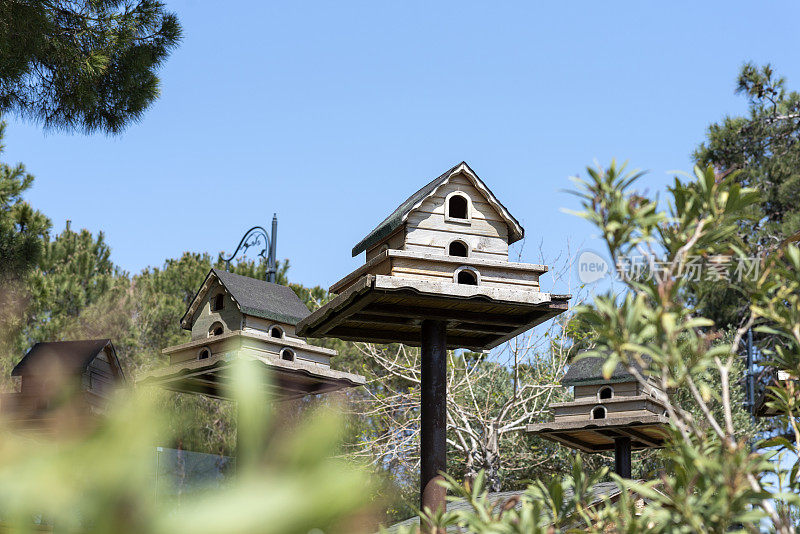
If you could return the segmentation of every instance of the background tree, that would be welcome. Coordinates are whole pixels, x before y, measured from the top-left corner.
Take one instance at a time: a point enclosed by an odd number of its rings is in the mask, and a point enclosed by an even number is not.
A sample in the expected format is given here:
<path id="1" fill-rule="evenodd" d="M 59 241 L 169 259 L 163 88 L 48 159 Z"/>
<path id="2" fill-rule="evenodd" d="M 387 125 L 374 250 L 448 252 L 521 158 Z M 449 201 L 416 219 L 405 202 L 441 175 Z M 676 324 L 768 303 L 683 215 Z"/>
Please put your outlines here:
<path id="1" fill-rule="evenodd" d="M 163 3 L 153 0 L 51 0 L 0 0 L 0 111 L 10 111 L 43 124 L 45 128 L 120 133 L 130 122 L 138 120 L 159 94 L 158 69 L 181 38 L 181 28 L 175 15 L 165 11 Z"/>
<path id="2" fill-rule="evenodd" d="M 749 110 L 748 116 L 725 117 L 722 121 L 709 125 L 705 140 L 694 153 L 694 158 L 701 167 L 713 165 L 722 176 L 737 170 L 734 180 L 740 185 L 758 189 L 762 195 L 760 201 L 749 207 L 749 213 L 739 221 L 739 236 L 751 246 L 754 256 L 800 231 L 800 162 L 800 94 L 786 89 L 785 79 L 776 75 L 770 64 L 760 67 L 747 62 L 738 75 L 736 93 L 747 97 Z M 728 325 L 738 328 L 746 318 L 748 303 L 744 295 L 735 289 L 700 283 L 690 288 L 691 302 L 723 329 Z"/>
<path id="3" fill-rule="evenodd" d="M 31 296 L 27 286 L 28 275 L 38 264 L 41 258 L 50 223 L 46 216 L 33 208 L 23 200 L 23 194 L 31 187 L 34 177 L 27 172 L 22 164 L 10 165 L 0 161 L 0 329 L 4 334 L 0 338 L 0 390 L 8 379 L 11 361 L 7 356 L 17 350 L 21 343 Z M 5 122 L 0 121 L 0 156 L 2 156 L 4 147 Z"/>

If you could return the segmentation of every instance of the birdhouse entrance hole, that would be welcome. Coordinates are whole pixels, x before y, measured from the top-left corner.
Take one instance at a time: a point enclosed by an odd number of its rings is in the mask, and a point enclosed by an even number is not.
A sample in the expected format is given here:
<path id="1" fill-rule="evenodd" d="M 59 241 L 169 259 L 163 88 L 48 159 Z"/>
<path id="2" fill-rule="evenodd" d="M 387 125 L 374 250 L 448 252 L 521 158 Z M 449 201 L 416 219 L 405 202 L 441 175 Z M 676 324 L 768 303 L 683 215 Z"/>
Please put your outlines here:
<path id="1" fill-rule="evenodd" d="M 468 257 L 468 249 L 466 244 L 460 241 L 454 241 L 450 243 L 448 252 L 450 256 L 464 257 Z"/>
<path id="2" fill-rule="evenodd" d="M 281 350 L 280 355 L 282 360 L 289 361 L 294 361 L 295 357 L 294 353 L 291 349 L 285 348 Z"/>
<path id="3" fill-rule="evenodd" d="M 599 399 L 602 400 L 611 399 L 613 396 L 613 390 L 610 386 L 606 386 L 602 388 L 601 388 L 598 395 Z"/>
<path id="4" fill-rule="evenodd" d="M 276 326 L 273 326 L 270 330 L 270 336 L 274 338 L 282 338 L 283 336 L 283 332 L 281 328 Z"/>
<path id="5" fill-rule="evenodd" d="M 603 406 L 598 406 L 593 409 L 591 413 L 592 419 L 605 419 L 606 417 L 606 410 Z"/>
<path id="6" fill-rule="evenodd" d="M 468 219 L 468 200 L 464 196 L 456 194 L 450 197 L 448 204 L 448 214 L 450 218 L 463 219 Z"/>
<path id="7" fill-rule="evenodd" d="M 477 286 L 478 284 L 477 276 L 474 272 L 465 269 L 459 272 L 457 276 L 457 283 L 464 285 L 472 285 Z"/>

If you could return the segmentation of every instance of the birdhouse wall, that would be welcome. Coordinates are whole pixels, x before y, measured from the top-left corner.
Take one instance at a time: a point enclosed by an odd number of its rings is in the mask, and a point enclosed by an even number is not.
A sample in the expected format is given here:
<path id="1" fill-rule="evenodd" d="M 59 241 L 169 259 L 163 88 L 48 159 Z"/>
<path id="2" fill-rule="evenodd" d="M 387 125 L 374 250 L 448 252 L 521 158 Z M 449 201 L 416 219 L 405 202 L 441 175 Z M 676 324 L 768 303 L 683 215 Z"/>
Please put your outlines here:
<path id="1" fill-rule="evenodd" d="M 192 327 L 191 332 L 193 340 L 209 337 L 209 333 L 212 326 L 216 323 L 220 323 L 223 327 L 223 333 L 242 329 L 242 324 L 243 316 L 238 306 L 219 282 L 215 281 L 207 293 L 202 306 L 196 311 L 192 319 Z M 218 310 L 213 310 L 212 307 L 216 296 L 222 294 L 222 308 Z"/>
<path id="2" fill-rule="evenodd" d="M 417 208 L 409 213 L 406 223 L 403 250 L 446 256 L 450 242 L 460 240 L 467 244 L 472 258 L 500 261 L 508 261 L 508 228 L 506 223 L 468 179 L 461 175 L 453 177 Z M 469 198 L 468 219 L 457 219 L 447 216 L 447 198 L 457 191 Z"/>
<path id="3" fill-rule="evenodd" d="M 205 343 L 199 343 L 195 341 L 177 347 L 170 352 L 170 364 L 192 361 L 197 360 L 204 349 L 208 349 L 210 353 L 207 357 L 221 356 L 227 359 L 232 359 L 249 356 L 256 358 L 278 360 L 282 359 L 282 349 L 289 349 L 293 355 L 293 361 L 309 365 L 329 367 L 331 355 L 336 352 L 306 344 L 302 344 L 292 340 L 273 339 L 260 333 L 256 336 L 233 333 L 211 338 Z"/>
<path id="4" fill-rule="evenodd" d="M 425 256 L 423 257 L 396 257 L 392 259 L 390 275 L 402 278 L 420 280 L 446 282 L 453 283 L 456 271 L 461 267 L 470 267 L 480 274 L 480 286 L 510 289 L 516 289 L 538 291 L 540 271 L 535 267 L 527 270 L 509 268 L 509 264 L 503 265 L 488 265 L 470 261 L 466 259 L 456 262 L 440 260 L 440 256 L 433 257 Z"/>
<path id="5" fill-rule="evenodd" d="M 640 395 L 631 397 L 618 397 L 614 399 L 602 401 L 581 402 L 577 401 L 553 405 L 555 422 L 582 421 L 594 420 L 593 410 L 599 406 L 605 408 L 605 416 L 601 419 L 610 419 L 639 416 L 656 415 L 663 415 L 665 408 L 650 397 Z"/>
<path id="6" fill-rule="evenodd" d="M 574 396 L 575 400 L 593 399 L 598 399 L 600 389 L 606 387 L 611 387 L 613 392 L 613 397 L 628 396 L 634 396 L 642 394 L 639 383 L 634 381 L 629 382 L 583 385 L 578 385 L 574 386 Z"/>
<path id="7" fill-rule="evenodd" d="M 300 343 L 306 343 L 305 339 L 297 336 L 294 325 L 256 317 L 245 315 L 243 319 L 243 330 L 246 332 L 253 332 L 270 335 L 274 327 L 278 327 L 282 331 L 284 339 L 288 339 Z"/>
<path id="8" fill-rule="evenodd" d="M 104 398 L 108 398 L 121 380 L 113 368 L 105 351 L 101 351 L 98 355 L 90 364 L 87 368 L 82 377 L 84 388 L 91 393 Z"/>
<path id="9" fill-rule="evenodd" d="M 310 351 L 303 347 L 299 347 L 293 344 L 282 344 L 278 341 L 265 343 L 257 339 L 249 338 L 243 338 L 242 343 L 243 353 L 254 357 L 263 358 L 282 359 L 282 349 L 290 349 L 294 355 L 294 361 L 307 364 L 326 367 L 330 367 L 330 358 L 328 355 Z"/>
<path id="10" fill-rule="evenodd" d="M 389 249 L 398 250 L 403 250 L 405 242 L 405 227 L 401 227 L 400 229 L 381 242 L 366 251 L 366 261 L 370 260 L 385 250 Z"/>

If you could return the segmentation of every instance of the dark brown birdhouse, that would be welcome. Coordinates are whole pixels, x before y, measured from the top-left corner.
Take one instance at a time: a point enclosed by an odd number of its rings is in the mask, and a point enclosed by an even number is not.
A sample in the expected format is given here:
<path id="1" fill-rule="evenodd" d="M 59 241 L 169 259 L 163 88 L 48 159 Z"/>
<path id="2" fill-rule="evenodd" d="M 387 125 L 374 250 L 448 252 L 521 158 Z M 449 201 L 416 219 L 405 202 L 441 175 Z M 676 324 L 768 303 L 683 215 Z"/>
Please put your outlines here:
<path id="1" fill-rule="evenodd" d="M 281 399 L 295 398 L 310 394 L 324 393 L 365 384 L 362 376 L 330 369 L 330 359 L 336 355 L 337 351 L 310 344 L 295 332 L 296 323 L 310 313 L 291 288 L 212 268 L 181 320 L 181 327 L 191 332 L 191 341 L 164 349 L 163 353 L 169 356 L 169 365 L 148 374 L 140 382 L 144 384 L 156 384 L 173 391 L 200 394 L 217 398 L 230 398 L 226 388 L 231 367 L 238 358 L 259 362 L 270 371 L 269 389 L 274 396 Z"/>
<path id="2" fill-rule="evenodd" d="M 19 378 L 19 391 L 1 396 L 0 406 L 3 416 L 21 426 L 41 426 L 58 419 L 63 420 L 86 417 L 103 412 L 112 394 L 116 388 L 126 385 L 126 378 L 120 365 L 113 345 L 109 339 L 36 343 L 12 370 L 12 377 Z"/>

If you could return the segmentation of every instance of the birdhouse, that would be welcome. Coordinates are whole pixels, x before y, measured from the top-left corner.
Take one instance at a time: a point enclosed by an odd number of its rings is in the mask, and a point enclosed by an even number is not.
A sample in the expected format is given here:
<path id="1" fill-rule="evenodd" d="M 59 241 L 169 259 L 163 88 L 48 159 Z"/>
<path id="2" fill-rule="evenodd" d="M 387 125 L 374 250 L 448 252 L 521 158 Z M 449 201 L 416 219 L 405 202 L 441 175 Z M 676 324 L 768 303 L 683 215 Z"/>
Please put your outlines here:
<path id="1" fill-rule="evenodd" d="M 408 198 L 352 249 L 353 256 L 365 253 L 365 264 L 330 287 L 331 293 L 338 295 L 334 300 L 299 323 L 298 328 L 303 335 L 378 342 L 400 342 L 419 346 L 421 322 L 426 319 L 447 321 L 447 347 L 480 350 L 491 348 L 566 310 L 569 296 L 540 292 L 539 277 L 548 270 L 546 266 L 509 261 L 509 245 L 523 238 L 524 232 L 520 224 L 467 164 L 462 162 L 431 181 Z"/>
<path id="2" fill-rule="evenodd" d="M 36 343 L 12 370 L 12 377 L 19 378 L 19 392 L 4 395 L 0 401 L 0 408 L 4 416 L 18 423 L 35 424 L 69 415 L 81 417 L 103 412 L 115 388 L 126 385 L 126 378 L 120 365 L 113 345 L 109 339 Z"/>
<path id="3" fill-rule="evenodd" d="M 649 380 L 643 385 L 620 363 L 609 378 L 603 377 L 602 368 L 605 360 L 598 356 L 575 360 L 561 381 L 561 385 L 574 388 L 574 401 L 550 404 L 554 414 L 554 422 L 528 425 L 527 430 L 543 437 L 589 453 L 615 450 L 615 442 L 628 439 L 632 450 L 661 447 L 663 443 L 664 428 L 668 421 L 666 409 L 656 394 L 661 391 L 655 381 Z"/>
<path id="4" fill-rule="evenodd" d="M 141 382 L 161 385 L 167 389 L 227 399 L 227 393 L 224 387 L 229 369 L 235 360 L 243 358 L 260 362 L 272 371 L 271 387 L 273 394 L 281 398 L 294 398 L 309 394 L 323 393 L 364 384 L 364 377 L 330 369 L 330 359 L 338 353 L 334 350 L 309 344 L 306 339 L 296 334 L 295 327 L 298 321 L 309 315 L 309 310 L 291 288 L 231 273 L 217 269 L 211 269 L 180 322 L 182 328 L 191 331 L 191 341 L 161 351 L 169 357 L 169 366 L 155 371 L 146 376 Z"/>
<path id="5" fill-rule="evenodd" d="M 776 400 L 772 392 L 767 388 L 771 386 L 778 386 L 789 387 L 790 383 L 794 383 L 793 387 L 797 388 L 798 376 L 792 374 L 784 370 L 773 371 L 769 374 L 770 380 L 764 386 L 753 408 L 753 414 L 758 417 L 772 417 L 780 415 L 785 415 L 767 404 Z"/>

